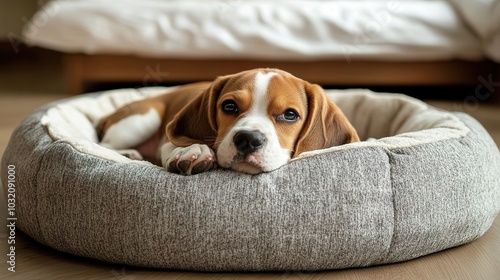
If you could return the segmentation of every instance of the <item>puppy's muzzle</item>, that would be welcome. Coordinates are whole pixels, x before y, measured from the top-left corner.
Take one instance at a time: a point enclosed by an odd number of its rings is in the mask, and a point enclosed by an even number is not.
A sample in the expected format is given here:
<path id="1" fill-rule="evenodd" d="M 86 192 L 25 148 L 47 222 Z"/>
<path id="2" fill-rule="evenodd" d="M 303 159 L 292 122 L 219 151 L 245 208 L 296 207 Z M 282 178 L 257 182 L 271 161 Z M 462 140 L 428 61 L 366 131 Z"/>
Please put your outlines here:
<path id="1" fill-rule="evenodd" d="M 233 138 L 233 142 L 238 152 L 243 155 L 247 155 L 251 153 L 256 151 L 264 146 L 266 139 L 263 133 L 257 130 L 251 131 L 247 130 L 243 130 L 236 133 Z"/>

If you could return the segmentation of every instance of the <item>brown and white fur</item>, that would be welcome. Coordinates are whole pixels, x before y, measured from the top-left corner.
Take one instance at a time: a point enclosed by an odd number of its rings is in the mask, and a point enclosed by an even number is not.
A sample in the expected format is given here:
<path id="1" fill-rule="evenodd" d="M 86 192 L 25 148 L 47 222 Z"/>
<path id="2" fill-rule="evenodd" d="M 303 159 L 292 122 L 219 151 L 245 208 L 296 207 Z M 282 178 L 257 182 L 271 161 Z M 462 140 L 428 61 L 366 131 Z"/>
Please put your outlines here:
<path id="1" fill-rule="evenodd" d="M 272 171 L 288 163 L 290 159 L 304 152 L 359 141 L 358 134 L 341 111 L 325 94 L 321 87 L 295 77 L 284 71 L 273 69 L 256 69 L 220 77 L 212 82 L 196 83 L 179 87 L 172 92 L 132 103 L 121 108 L 113 114 L 102 119 L 98 127 L 101 145 L 116 150 L 133 158 L 149 160 L 162 166 L 171 172 L 187 175 L 191 175 L 211 170 L 218 165 L 238 171 L 253 174 Z"/>

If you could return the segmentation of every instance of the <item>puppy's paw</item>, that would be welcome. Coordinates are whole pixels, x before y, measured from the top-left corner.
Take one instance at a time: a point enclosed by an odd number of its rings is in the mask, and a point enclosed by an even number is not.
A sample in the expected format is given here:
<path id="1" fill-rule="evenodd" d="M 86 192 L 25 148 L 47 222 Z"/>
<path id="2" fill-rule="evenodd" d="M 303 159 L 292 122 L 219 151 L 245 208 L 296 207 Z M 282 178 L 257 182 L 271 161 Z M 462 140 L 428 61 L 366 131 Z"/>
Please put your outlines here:
<path id="1" fill-rule="evenodd" d="M 216 167 L 216 159 L 214 151 L 206 145 L 202 144 L 195 144 L 188 147 L 179 147 L 175 148 L 170 156 L 167 160 L 163 162 L 163 166 L 170 172 L 185 175 L 192 175 L 212 170 Z"/>

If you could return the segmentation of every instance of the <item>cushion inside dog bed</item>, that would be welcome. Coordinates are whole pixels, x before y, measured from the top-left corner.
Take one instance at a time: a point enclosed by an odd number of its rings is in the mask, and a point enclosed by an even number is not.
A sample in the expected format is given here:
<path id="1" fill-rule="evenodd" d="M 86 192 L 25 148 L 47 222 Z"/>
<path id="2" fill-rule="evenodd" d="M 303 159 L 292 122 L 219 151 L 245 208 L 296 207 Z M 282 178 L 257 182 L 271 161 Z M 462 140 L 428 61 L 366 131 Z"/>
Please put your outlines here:
<path id="1" fill-rule="evenodd" d="M 97 135 L 94 127 L 98 120 L 126 103 L 168 91 L 171 87 L 118 90 L 78 97 L 49 105 L 33 113 L 15 130 L 2 160 L 2 175 L 7 173 L 7 166 L 14 165 L 17 171 L 17 208 L 19 228 L 38 241 L 61 251 L 106 261 L 148 267 L 213 271 L 258 270 L 318 270 L 365 266 L 403 261 L 469 242 L 478 238 L 489 228 L 500 208 L 500 156 L 497 147 L 482 126 L 469 115 L 438 110 L 410 97 L 394 94 L 379 94 L 363 90 L 327 91 L 329 95 L 345 113 L 364 141 L 302 154 L 278 170 L 257 175 L 250 175 L 222 169 L 192 176 L 180 176 L 144 161 L 133 161 L 97 144 Z"/>

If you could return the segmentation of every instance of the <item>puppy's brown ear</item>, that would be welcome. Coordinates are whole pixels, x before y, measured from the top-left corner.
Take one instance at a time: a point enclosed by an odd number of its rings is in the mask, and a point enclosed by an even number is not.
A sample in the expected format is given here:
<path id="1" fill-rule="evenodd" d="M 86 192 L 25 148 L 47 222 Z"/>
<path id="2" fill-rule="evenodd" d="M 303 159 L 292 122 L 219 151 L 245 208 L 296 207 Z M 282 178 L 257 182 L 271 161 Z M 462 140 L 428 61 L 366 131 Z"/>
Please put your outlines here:
<path id="1" fill-rule="evenodd" d="M 166 131 L 168 141 L 179 147 L 185 147 L 194 144 L 205 144 L 213 148 L 217 134 L 216 111 L 216 103 L 221 91 L 229 78 L 228 76 L 218 78 L 204 91 L 198 96 L 186 105 L 174 118 L 167 126 Z"/>
<path id="2" fill-rule="evenodd" d="M 293 157 L 295 157 L 301 153 L 305 152 L 359 141 L 358 135 L 356 131 L 336 104 L 328 98 L 321 87 L 317 85 L 305 83 L 305 92 L 307 97 L 308 107 L 308 116 L 303 127 L 296 145 Z"/>

